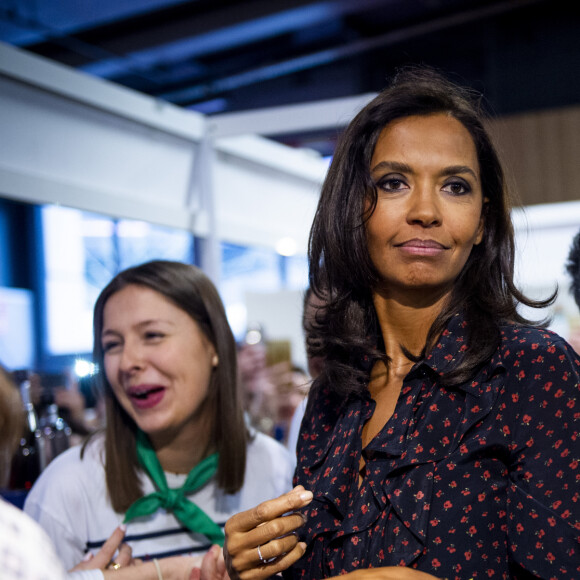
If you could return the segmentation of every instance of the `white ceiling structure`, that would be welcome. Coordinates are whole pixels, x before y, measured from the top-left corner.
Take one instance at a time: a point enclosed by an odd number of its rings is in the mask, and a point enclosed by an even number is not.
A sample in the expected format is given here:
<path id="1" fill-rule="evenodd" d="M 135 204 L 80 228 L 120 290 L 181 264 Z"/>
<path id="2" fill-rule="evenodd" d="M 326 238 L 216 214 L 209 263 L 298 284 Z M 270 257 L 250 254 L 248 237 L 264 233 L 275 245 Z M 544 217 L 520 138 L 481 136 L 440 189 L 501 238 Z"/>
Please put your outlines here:
<path id="1" fill-rule="evenodd" d="M 220 131 L 241 130 L 246 124 L 284 143 L 313 149 L 324 155 L 332 154 L 338 127 L 331 125 L 338 116 L 324 104 L 317 109 L 290 107 L 347 98 L 346 104 L 378 91 L 399 66 L 421 62 L 441 68 L 484 92 L 495 112 L 500 115 L 580 103 L 580 50 L 578 40 L 580 18 L 569 0 L 201 0 L 102 0 L 93 3 L 74 0 L 0 0 L 0 41 L 177 106 L 211 115 L 224 115 Z"/>
<path id="2" fill-rule="evenodd" d="M 214 123 L 201 114 L 178 107 L 0 43 L 0 122 L 3 138 L 0 142 L 0 191 L 2 196 L 38 204 L 57 204 L 113 216 L 130 218 L 188 230 L 205 240 L 201 265 L 216 279 L 219 269 L 218 240 L 275 248 L 281 237 L 293 238 L 299 253 L 305 253 L 308 233 L 327 166 L 327 161 L 309 151 L 289 147 L 255 134 L 243 134 L 227 137 L 213 135 Z"/>

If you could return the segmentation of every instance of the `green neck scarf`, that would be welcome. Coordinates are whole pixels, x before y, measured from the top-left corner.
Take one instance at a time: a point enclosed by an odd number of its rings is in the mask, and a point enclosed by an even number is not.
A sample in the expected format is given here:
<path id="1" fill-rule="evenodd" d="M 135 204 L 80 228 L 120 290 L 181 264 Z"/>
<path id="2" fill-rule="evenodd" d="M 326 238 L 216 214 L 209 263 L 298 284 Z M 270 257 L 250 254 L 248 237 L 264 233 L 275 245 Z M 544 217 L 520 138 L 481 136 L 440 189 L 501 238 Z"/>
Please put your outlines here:
<path id="1" fill-rule="evenodd" d="M 137 500 L 127 510 L 124 520 L 125 523 L 135 518 L 152 514 L 160 508 L 172 512 L 183 525 L 195 533 L 204 534 L 211 542 L 223 546 L 225 537 L 222 530 L 201 508 L 185 497 L 203 486 L 217 472 L 218 457 L 216 453 L 204 459 L 190 471 L 185 482 L 182 487 L 175 489 L 169 489 L 166 477 L 147 435 L 139 429 L 137 435 L 137 455 L 139 461 L 158 490 Z"/>

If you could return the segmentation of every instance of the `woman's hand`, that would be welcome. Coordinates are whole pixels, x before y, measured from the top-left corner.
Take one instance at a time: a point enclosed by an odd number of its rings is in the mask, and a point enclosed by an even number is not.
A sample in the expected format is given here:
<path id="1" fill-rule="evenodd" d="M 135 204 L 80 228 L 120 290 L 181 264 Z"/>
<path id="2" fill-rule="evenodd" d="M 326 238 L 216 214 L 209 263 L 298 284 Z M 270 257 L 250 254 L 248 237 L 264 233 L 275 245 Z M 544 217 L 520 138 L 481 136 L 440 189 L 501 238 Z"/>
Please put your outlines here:
<path id="1" fill-rule="evenodd" d="M 122 525 L 115 529 L 111 535 L 96 555 L 89 553 L 85 559 L 69 571 L 72 572 L 81 570 L 98 569 L 105 570 L 110 564 L 115 568 L 126 567 L 135 563 L 132 557 L 132 551 L 130 546 L 122 543 L 125 535 L 126 526 Z"/>
<path id="2" fill-rule="evenodd" d="M 159 580 L 158 567 L 164 580 L 229 580 L 222 551 L 218 545 L 214 545 L 203 558 L 199 556 L 178 556 L 152 561 L 142 562 L 141 560 L 132 558 L 132 551 L 129 545 L 123 543 L 126 527 L 122 525 L 117 527 L 96 555 L 88 554 L 84 560 L 73 568 L 70 572 L 99 569 L 103 572 L 104 580 Z"/>
<path id="3" fill-rule="evenodd" d="M 227 571 L 232 580 L 261 580 L 284 570 L 298 560 L 304 553 L 306 545 L 298 540 L 297 536 L 294 532 L 304 524 L 304 515 L 294 511 L 306 506 L 311 502 L 313 494 L 298 485 L 295 489 L 275 499 L 264 502 L 254 508 L 232 516 L 227 522 L 225 528 L 226 539 L 224 547 L 224 554 Z"/>
<path id="4" fill-rule="evenodd" d="M 218 545 L 214 545 L 203 558 L 200 568 L 196 568 L 192 570 L 189 580 L 230 580 L 227 573 L 222 549 Z"/>

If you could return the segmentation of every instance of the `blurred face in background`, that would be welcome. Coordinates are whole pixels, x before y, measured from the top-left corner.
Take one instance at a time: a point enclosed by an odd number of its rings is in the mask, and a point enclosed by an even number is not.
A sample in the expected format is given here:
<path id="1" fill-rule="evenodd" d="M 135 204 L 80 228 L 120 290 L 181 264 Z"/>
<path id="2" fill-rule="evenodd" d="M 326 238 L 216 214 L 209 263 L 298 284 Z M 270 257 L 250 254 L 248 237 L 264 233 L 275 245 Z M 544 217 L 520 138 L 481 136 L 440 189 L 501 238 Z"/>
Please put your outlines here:
<path id="1" fill-rule="evenodd" d="M 156 436 L 174 437 L 190 431 L 192 435 L 206 424 L 209 419 L 205 404 L 214 367 L 218 364 L 215 348 L 196 323 L 189 315 L 156 291 L 143 286 L 129 285 L 111 296 L 106 303 L 103 312 L 103 329 L 101 339 L 103 351 L 105 374 L 119 403 L 140 428 L 154 440 Z"/>

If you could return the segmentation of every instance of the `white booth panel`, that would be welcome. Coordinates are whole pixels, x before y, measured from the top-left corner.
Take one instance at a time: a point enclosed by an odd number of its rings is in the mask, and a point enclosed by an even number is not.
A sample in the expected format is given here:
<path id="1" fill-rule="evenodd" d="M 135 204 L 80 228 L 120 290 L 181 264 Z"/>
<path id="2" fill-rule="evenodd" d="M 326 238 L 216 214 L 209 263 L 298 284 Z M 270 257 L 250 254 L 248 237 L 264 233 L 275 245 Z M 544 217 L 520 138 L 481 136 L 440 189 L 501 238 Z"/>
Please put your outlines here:
<path id="1" fill-rule="evenodd" d="M 186 197 L 194 154 L 192 142 L 109 113 L 21 84 L 0 78 L 0 125 L 2 129 L 0 144 L 0 163 L 3 168 L 57 182 L 61 181 L 79 188 L 79 197 L 86 191 L 100 191 L 147 203 L 183 207 Z"/>
<path id="2" fill-rule="evenodd" d="M 197 235 L 237 243 L 274 247 L 280 237 L 294 238 L 300 251 L 306 249 L 305 241 L 327 165 L 320 157 L 290 148 L 256 135 L 246 135 L 213 141 L 206 117 L 73 70 L 0 43 L 0 195 L 34 203 L 52 203 L 117 217 L 125 217 L 193 231 Z"/>
<path id="3" fill-rule="evenodd" d="M 281 237 L 290 237 L 295 240 L 298 253 L 306 253 L 308 235 L 318 200 L 320 187 L 320 183 L 304 180 L 283 172 L 276 172 L 266 167 L 240 162 L 235 159 L 218 155 L 214 180 L 216 207 L 216 221 L 218 225 L 218 237 L 226 241 L 251 245 L 267 245 L 273 248 Z"/>

